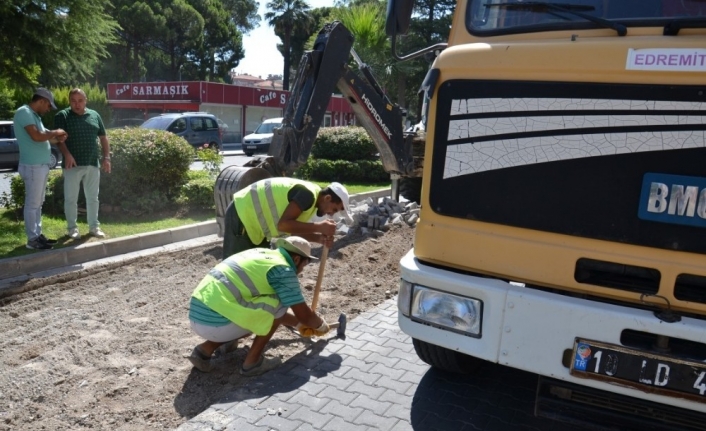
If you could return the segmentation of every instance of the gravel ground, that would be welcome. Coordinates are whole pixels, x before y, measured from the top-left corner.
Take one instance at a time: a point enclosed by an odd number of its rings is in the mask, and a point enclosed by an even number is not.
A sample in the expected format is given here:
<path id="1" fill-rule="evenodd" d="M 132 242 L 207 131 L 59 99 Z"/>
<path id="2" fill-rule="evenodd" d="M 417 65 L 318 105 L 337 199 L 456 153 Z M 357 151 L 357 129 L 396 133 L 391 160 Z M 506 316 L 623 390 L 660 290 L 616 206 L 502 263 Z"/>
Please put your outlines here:
<path id="1" fill-rule="evenodd" d="M 206 374 L 193 369 L 185 357 L 201 340 L 190 331 L 187 316 L 189 298 L 195 286 L 221 256 L 220 244 L 179 252 L 149 256 L 117 268 L 94 271 L 79 277 L 75 274 L 58 275 L 49 280 L 32 280 L 39 288 L 0 301 L 0 430 L 76 430 L 89 429 L 134 430 L 172 429 L 201 412 L 240 385 L 243 378 L 237 372 L 247 351 L 248 341 L 234 352 L 218 355 L 214 372 Z M 329 253 L 317 311 L 329 322 L 335 322 L 342 311 L 350 319 L 396 294 L 399 282 L 399 260 L 412 246 L 414 229 L 397 225 L 381 236 L 354 234 L 339 239 Z M 270 343 L 267 354 L 286 360 L 310 347 L 311 343 L 281 328 Z M 319 268 L 318 262 L 309 265 L 301 277 L 309 303 Z M 320 246 L 312 253 L 320 257 Z"/>

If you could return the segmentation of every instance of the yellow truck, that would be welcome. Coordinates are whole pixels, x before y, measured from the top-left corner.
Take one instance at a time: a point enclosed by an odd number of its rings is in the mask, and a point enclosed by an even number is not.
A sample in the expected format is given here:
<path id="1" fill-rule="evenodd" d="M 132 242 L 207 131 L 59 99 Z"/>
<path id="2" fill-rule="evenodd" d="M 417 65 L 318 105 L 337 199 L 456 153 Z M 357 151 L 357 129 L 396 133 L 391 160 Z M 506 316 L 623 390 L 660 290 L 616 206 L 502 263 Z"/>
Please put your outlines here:
<path id="1" fill-rule="evenodd" d="M 398 298 L 400 328 L 412 338 L 418 356 L 433 367 L 469 374 L 484 360 L 538 374 L 537 413 L 573 421 L 649 424 L 657 429 L 705 429 L 706 420 L 706 0 L 563 0 L 559 3 L 512 0 L 458 0 L 447 44 L 439 53 L 423 85 L 427 102 L 425 121 L 426 134 L 420 216 L 413 249 L 401 261 L 401 286 Z M 412 0 L 389 0 L 386 31 L 394 38 L 407 31 L 412 11 Z"/>

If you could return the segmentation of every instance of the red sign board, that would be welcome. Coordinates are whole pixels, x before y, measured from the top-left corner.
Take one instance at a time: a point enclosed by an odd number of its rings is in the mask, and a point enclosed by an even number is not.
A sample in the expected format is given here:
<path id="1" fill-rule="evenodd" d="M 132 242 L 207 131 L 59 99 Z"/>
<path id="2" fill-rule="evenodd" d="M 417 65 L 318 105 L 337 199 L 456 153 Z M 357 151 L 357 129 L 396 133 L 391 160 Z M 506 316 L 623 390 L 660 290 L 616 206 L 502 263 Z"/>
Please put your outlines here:
<path id="1" fill-rule="evenodd" d="M 289 92 L 278 90 L 199 81 L 195 82 L 185 82 L 118 83 L 108 83 L 108 102 L 164 102 L 187 101 L 199 104 L 208 103 L 234 105 L 255 106 L 285 108 L 289 96 Z M 339 98 L 332 98 L 329 103 L 329 110 L 340 112 L 353 112 L 345 99 Z"/>

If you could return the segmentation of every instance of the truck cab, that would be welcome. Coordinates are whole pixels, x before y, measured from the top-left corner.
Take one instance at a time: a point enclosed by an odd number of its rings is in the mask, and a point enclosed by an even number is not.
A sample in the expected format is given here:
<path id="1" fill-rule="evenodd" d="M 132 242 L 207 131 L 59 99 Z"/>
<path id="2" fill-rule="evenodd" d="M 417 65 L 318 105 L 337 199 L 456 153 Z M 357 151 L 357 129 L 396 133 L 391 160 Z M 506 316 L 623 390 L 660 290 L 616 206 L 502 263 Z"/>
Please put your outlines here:
<path id="1" fill-rule="evenodd" d="M 706 3 L 702 1 L 659 1 L 571 0 L 559 2 L 459 0 L 446 47 L 438 55 L 423 86 L 428 102 L 420 218 L 413 248 L 401 261 L 401 286 L 398 302 L 400 328 L 413 338 L 417 355 L 433 366 L 457 372 L 471 373 L 481 361 L 489 361 L 538 374 L 537 413 L 553 417 L 633 423 L 646 416 L 665 429 L 700 429 L 706 414 L 706 243 L 706 121 Z M 388 32 L 404 32 L 409 2 L 393 0 L 388 9 Z"/>

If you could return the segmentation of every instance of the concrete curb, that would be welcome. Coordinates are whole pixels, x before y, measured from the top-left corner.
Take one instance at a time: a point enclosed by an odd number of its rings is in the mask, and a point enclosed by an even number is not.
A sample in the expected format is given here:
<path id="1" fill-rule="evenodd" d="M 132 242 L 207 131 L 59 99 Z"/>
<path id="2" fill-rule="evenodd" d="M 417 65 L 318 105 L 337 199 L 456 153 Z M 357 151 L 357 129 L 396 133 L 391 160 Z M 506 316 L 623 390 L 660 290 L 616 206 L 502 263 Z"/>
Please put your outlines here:
<path id="1" fill-rule="evenodd" d="M 0 281 L 21 277 L 40 272 L 63 267 L 71 266 L 141 250 L 193 239 L 217 233 L 218 229 L 215 220 L 169 229 L 94 242 L 42 252 L 38 252 L 31 254 L 13 258 L 0 259 Z"/>
<path id="2" fill-rule="evenodd" d="M 218 234 L 218 226 L 215 220 L 175 228 L 94 242 L 42 252 L 37 252 L 19 257 L 0 259 L 0 282 L 11 279 L 15 281 L 32 278 L 30 274 L 39 273 L 55 269 L 80 265 L 84 263 L 152 248 L 163 246 L 206 236 Z M 374 191 L 352 195 L 349 201 L 354 202 L 369 198 L 378 199 L 390 196 L 390 189 L 383 189 Z"/>

